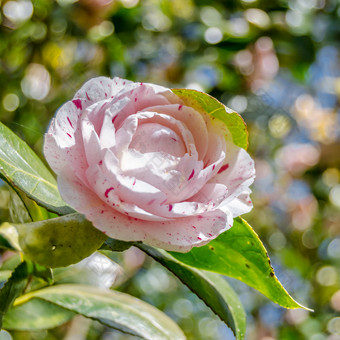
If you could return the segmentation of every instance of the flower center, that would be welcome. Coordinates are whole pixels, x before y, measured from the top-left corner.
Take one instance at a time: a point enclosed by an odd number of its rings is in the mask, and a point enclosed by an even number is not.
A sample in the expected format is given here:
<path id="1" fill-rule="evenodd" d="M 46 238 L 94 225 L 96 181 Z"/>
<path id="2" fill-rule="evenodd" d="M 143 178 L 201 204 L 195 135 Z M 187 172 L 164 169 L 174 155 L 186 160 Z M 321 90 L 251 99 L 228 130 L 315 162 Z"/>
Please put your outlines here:
<path id="1" fill-rule="evenodd" d="M 130 144 L 130 148 L 135 149 L 142 153 L 153 152 L 164 152 L 172 155 L 176 157 L 181 157 L 186 153 L 186 149 L 181 137 L 178 136 L 174 131 L 169 128 L 159 124 L 155 123 L 147 123 L 139 125 L 135 134 Z"/>

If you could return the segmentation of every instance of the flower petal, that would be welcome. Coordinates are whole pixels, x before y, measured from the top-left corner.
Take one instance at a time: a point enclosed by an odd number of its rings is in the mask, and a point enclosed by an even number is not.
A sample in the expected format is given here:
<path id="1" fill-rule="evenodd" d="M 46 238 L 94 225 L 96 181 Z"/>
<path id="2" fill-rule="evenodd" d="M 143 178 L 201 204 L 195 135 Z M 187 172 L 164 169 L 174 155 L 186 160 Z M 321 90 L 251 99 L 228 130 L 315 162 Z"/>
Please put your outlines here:
<path id="1" fill-rule="evenodd" d="M 100 133 L 100 143 L 102 148 L 113 148 L 116 144 L 116 136 L 115 138 L 116 131 L 114 123 L 117 117 L 121 110 L 125 108 L 130 101 L 128 98 L 124 98 L 116 102 L 106 109 L 104 118 Z"/>
<path id="2" fill-rule="evenodd" d="M 218 169 L 218 173 L 211 181 L 215 183 L 221 183 L 226 185 L 229 191 L 230 200 L 236 197 L 240 194 L 253 183 L 255 176 L 255 171 L 254 162 L 249 155 L 245 150 L 235 145 L 230 141 L 227 142 L 226 151 L 227 153 L 225 163 Z"/>
<path id="3" fill-rule="evenodd" d="M 219 210 L 202 215 L 164 222 L 139 220 L 129 216 L 124 215 L 108 206 L 96 196 L 82 183 L 63 177 L 58 179 L 58 185 L 63 198 L 67 202 L 72 202 L 74 208 L 81 213 L 85 214 L 86 218 L 93 222 L 95 227 L 102 231 L 109 236 L 118 239 L 128 241 L 144 241 L 150 245 L 173 251 L 188 251 L 194 246 L 200 246 L 205 244 L 229 228 L 233 224 L 232 217 Z"/>
<path id="4" fill-rule="evenodd" d="M 128 116 L 133 115 L 151 106 L 162 105 L 166 105 L 170 103 L 167 98 L 161 94 L 155 92 L 155 87 L 148 84 L 138 83 L 140 84 L 134 83 L 135 84 L 134 88 L 129 91 L 122 90 L 117 96 L 116 100 L 119 100 L 123 98 L 129 98 L 130 102 L 124 110 L 120 113 L 115 122 L 119 128 L 121 125 Z"/>
<path id="5" fill-rule="evenodd" d="M 235 198 L 230 201 L 227 200 L 226 202 L 219 207 L 222 210 L 224 210 L 224 206 L 226 206 L 228 210 L 232 213 L 233 217 L 234 218 L 246 213 L 250 212 L 253 207 L 253 205 L 249 195 L 250 195 L 251 191 L 249 188 L 245 188 L 244 191 Z"/>
<path id="6" fill-rule="evenodd" d="M 122 175 L 117 167 L 117 160 L 112 152 L 107 149 L 102 165 L 92 165 L 87 171 L 87 178 L 91 186 L 99 197 L 110 206 L 120 206 L 124 202 L 135 205 L 146 211 L 148 211 L 149 204 L 160 204 L 167 199 L 166 195 L 162 191 L 146 182 L 140 180 L 130 176 Z"/>
<path id="7" fill-rule="evenodd" d="M 112 237 L 127 241 L 139 241 L 168 250 L 187 251 L 194 246 L 204 245 L 232 226 L 233 218 L 251 210 L 252 206 L 249 186 L 255 178 L 254 164 L 246 151 L 234 145 L 227 127 L 221 122 L 212 118 L 207 114 L 188 107 L 169 89 L 151 84 L 135 83 L 119 78 L 98 77 L 87 82 L 76 94 L 73 100 L 61 107 L 46 134 L 44 149 L 47 160 L 58 175 L 58 184 L 62 197 L 77 210 L 85 215 L 98 228 Z"/>
<path id="8" fill-rule="evenodd" d="M 100 143 L 99 138 L 92 123 L 86 118 L 88 117 L 83 117 L 85 118 L 81 120 L 81 129 L 83 140 L 85 153 L 88 165 L 95 164 L 97 164 L 102 158 L 101 144 Z"/>
<path id="9" fill-rule="evenodd" d="M 227 214 L 219 210 L 213 211 L 196 216 L 192 216 L 184 218 L 179 218 L 173 221 L 161 222 L 153 222 L 147 226 L 143 225 L 140 226 L 146 233 L 145 243 L 171 251 L 188 252 L 192 247 L 205 245 L 220 234 L 228 229 L 232 226 L 233 222 L 231 213 Z"/>
<path id="10" fill-rule="evenodd" d="M 138 87 L 138 84 L 124 79 L 121 79 L 117 77 L 112 79 L 107 77 L 97 77 L 93 78 L 84 84 L 79 91 L 75 94 L 74 98 L 77 99 L 88 100 L 86 106 L 88 106 L 103 100 L 116 97 L 120 93 L 124 93 L 132 90 Z"/>
<path id="11" fill-rule="evenodd" d="M 201 160 L 203 159 L 207 151 L 208 147 L 208 138 L 207 127 L 202 115 L 195 110 L 189 107 L 178 104 L 169 104 L 171 105 L 166 105 L 150 107 L 147 108 L 148 111 L 155 112 L 168 115 L 181 122 L 185 125 L 185 126 L 191 133 L 194 139 L 194 143 L 198 153 L 198 159 Z"/>

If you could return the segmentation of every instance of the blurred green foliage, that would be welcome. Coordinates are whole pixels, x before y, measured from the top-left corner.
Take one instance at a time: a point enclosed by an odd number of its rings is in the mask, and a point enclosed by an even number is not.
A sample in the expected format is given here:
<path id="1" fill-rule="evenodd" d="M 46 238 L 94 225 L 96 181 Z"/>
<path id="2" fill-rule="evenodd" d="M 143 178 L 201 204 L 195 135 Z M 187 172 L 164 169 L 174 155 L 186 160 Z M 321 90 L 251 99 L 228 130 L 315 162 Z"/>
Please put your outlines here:
<path id="1" fill-rule="evenodd" d="M 43 133 L 58 107 L 71 98 L 78 88 L 89 78 L 100 75 L 125 77 L 129 79 L 156 83 L 171 87 L 189 87 L 209 92 L 228 106 L 242 114 L 248 125 L 250 136 L 250 152 L 255 158 L 257 166 L 257 179 L 253 189 L 254 210 L 245 217 L 259 234 L 268 250 L 278 277 L 293 296 L 316 311 L 312 313 L 302 310 L 288 311 L 277 307 L 248 287 L 232 281 L 242 300 L 248 314 L 248 340 L 264 340 L 283 339 L 340 340 L 340 213 L 340 142 L 339 129 L 340 67 L 339 39 L 340 2 L 336 0 L 231 0 L 227 1 L 187 0 L 9 0 L 0 0 L 0 119 L 24 139 L 41 155 Z M 132 249 L 120 255 L 120 261 L 137 274 L 119 288 L 135 295 L 165 311 L 178 322 L 190 339 L 234 339 L 229 330 L 192 294 L 162 268 Z M 64 339 L 77 329 L 84 339 L 131 339 L 98 325 L 79 318 L 60 328 L 42 332 L 12 332 L 13 339 Z M 8 220 L 8 191 L 3 185 L 0 189 L 0 221 Z"/>

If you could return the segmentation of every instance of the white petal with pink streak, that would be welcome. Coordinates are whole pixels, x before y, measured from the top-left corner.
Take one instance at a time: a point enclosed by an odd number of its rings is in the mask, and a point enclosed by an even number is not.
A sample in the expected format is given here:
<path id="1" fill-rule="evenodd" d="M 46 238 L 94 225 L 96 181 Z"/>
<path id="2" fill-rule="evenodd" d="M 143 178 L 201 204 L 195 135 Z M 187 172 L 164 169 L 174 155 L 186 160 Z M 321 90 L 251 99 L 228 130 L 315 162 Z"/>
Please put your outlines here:
<path id="1" fill-rule="evenodd" d="M 219 210 L 202 215 L 162 222 L 137 220 L 132 217 L 124 215 L 113 209 L 107 206 L 107 204 L 94 195 L 93 192 L 80 182 L 70 180 L 66 177 L 62 177 L 58 179 L 58 184 L 61 189 L 63 199 L 67 202 L 72 202 L 73 207 L 78 211 L 85 214 L 86 218 L 90 220 L 96 228 L 101 230 L 111 237 L 127 241 L 144 241 L 150 245 L 173 251 L 188 251 L 194 246 L 199 246 L 204 245 L 224 231 L 231 227 L 233 221 L 231 216 Z"/>

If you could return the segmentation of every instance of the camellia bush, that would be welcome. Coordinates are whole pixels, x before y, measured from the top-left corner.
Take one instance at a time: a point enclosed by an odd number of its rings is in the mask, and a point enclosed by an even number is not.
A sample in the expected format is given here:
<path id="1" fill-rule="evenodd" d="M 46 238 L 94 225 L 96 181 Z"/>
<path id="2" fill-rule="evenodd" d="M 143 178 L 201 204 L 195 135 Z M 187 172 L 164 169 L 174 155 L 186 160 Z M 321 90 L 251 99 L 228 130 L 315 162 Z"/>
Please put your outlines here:
<path id="1" fill-rule="evenodd" d="M 240 215 L 248 212 L 253 208 L 249 189 L 255 178 L 254 162 L 247 152 L 248 135 L 245 123 L 239 115 L 208 95 L 198 91 L 186 89 L 170 89 L 151 84 L 135 83 L 124 79 L 100 77 L 89 81 L 65 104 L 58 110 L 49 127 L 44 140 L 44 154 L 48 163 L 57 176 L 57 181 L 40 158 L 23 141 L 4 125 L 0 124 L 0 176 L 9 185 L 11 194 L 10 205 L 11 221 L 2 224 L 0 230 L 0 246 L 17 253 L 1 271 L 3 286 L 0 291 L 1 325 L 6 330 L 31 330 L 38 321 L 47 329 L 61 325 L 79 314 L 112 328 L 147 339 L 185 339 L 184 333 L 172 319 L 151 305 L 116 289 L 108 289 L 112 284 L 100 285 L 98 280 L 85 284 L 74 278 L 66 283 L 57 278 L 71 266 L 95 253 L 110 260 L 115 259 L 115 254 L 133 246 L 141 250 L 167 269 L 195 294 L 223 321 L 231 328 L 237 339 L 245 339 L 246 316 L 238 296 L 223 276 L 235 278 L 256 289 L 275 303 L 286 308 L 306 308 L 294 300 L 276 278 L 266 250 L 254 230 Z"/>

